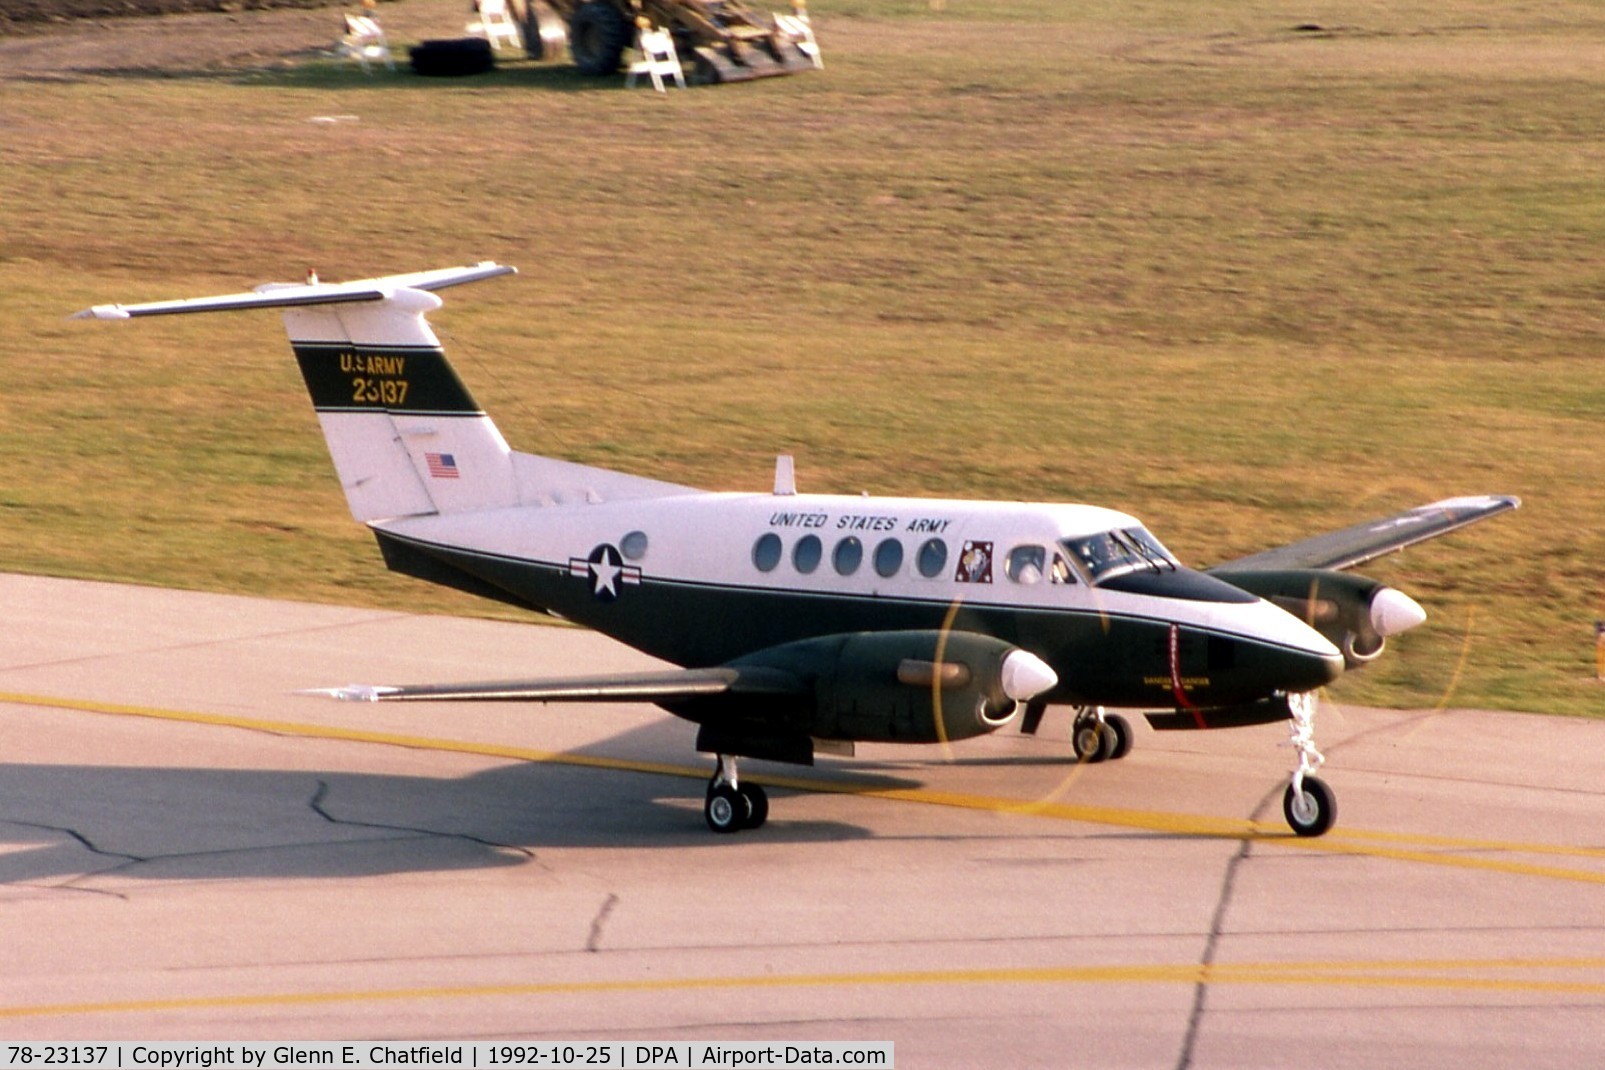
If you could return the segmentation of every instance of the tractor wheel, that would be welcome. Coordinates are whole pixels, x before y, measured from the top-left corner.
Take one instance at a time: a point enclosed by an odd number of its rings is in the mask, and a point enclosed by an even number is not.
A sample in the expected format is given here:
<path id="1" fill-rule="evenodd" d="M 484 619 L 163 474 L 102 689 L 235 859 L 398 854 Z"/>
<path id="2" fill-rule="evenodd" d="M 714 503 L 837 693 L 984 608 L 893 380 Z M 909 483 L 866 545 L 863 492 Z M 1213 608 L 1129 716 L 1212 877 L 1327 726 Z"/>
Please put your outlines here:
<path id="1" fill-rule="evenodd" d="M 611 0 L 587 0 L 575 10 L 569 25 L 569 48 L 577 69 L 585 75 L 604 76 L 616 73 L 620 66 L 623 53 L 631 41 L 630 24 L 621 8 Z"/>

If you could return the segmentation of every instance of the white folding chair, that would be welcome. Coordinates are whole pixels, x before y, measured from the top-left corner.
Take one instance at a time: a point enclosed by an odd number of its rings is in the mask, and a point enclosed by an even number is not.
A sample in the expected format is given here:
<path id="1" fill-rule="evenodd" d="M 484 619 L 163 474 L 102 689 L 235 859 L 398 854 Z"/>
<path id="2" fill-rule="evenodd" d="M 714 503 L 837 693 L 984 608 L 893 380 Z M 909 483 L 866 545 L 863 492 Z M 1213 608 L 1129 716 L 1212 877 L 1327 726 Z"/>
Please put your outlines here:
<path id="1" fill-rule="evenodd" d="M 345 32 L 339 41 L 338 48 L 340 54 L 358 61 L 365 72 L 371 73 L 370 60 L 382 60 L 388 69 L 395 70 L 395 64 L 385 33 L 373 16 L 345 14 Z"/>
<path id="2" fill-rule="evenodd" d="M 652 29 L 649 24 L 639 25 L 636 47 L 641 56 L 628 67 L 627 87 L 633 87 L 639 74 L 648 74 L 657 92 L 666 93 L 664 78 L 669 76 L 683 89 L 686 85 L 682 67 L 670 32 L 666 29 Z"/>
<path id="3" fill-rule="evenodd" d="M 506 0 L 477 0 L 478 20 L 467 25 L 466 32 L 484 36 L 495 50 L 500 50 L 500 40 L 505 38 L 515 49 L 521 45 L 520 29 L 509 13 Z"/>
<path id="4" fill-rule="evenodd" d="M 823 69 L 822 54 L 811 26 L 811 21 L 804 6 L 799 5 L 793 15 L 773 14 L 777 29 L 790 38 L 797 49 L 810 59 L 815 68 Z"/>

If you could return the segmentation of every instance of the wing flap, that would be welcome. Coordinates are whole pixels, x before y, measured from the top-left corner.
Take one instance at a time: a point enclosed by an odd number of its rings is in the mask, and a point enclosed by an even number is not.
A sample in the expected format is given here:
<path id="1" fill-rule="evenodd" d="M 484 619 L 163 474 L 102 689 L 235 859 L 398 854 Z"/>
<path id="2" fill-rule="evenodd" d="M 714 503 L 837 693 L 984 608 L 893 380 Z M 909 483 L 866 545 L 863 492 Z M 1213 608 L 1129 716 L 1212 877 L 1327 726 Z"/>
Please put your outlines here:
<path id="1" fill-rule="evenodd" d="M 1487 495 L 1446 499 L 1214 566 L 1207 571 L 1263 571 L 1281 569 L 1346 569 L 1424 541 L 1435 538 L 1497 514 L 1518 508 L 1521 500 L 1513 496 Z"/>

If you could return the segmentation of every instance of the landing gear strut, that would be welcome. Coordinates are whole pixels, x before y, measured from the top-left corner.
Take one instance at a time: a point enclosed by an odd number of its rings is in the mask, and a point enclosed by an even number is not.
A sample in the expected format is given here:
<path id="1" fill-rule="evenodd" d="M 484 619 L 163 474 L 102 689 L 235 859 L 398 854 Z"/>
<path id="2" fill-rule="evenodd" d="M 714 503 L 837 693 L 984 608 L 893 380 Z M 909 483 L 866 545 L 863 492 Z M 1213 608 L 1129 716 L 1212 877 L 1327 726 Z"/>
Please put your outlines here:
<path id="1" fill-rule="evenodd" d="M 1335 796 L 1327 784 L 1312 774 L 1324 763 L 1324 758 L 1313 742 L 1316 696 L 1312 691 L 1287 695 L 1291 724 L 1291 744 L 1297 752 L 1298 763 L 1283 798 L 1284 815 L 1295 833 L 1302 837 L 1320 836 L 1331 828 L 1336 818 Z"/>
<path id="2" fill-rule="evenodd" d="M 1106 713 L 1102 706 L 1079 708 L 1072 731 L 1072 747 L 1078 762 L 1098 762 L 1123 758 L 1130 751 L 1133 740 L 1132 728 L 1128 720 L 1119 714 Z"/>
<path id="3" fill-rule="evenodd" d="M 769 806 L 766 792 L 760 784 L 739 782 L 737 756 L 719 753 L 715 772 L 708 786 L 704 810 L 706 823 L 713 832 L 724 834 L 761 827 L 767 819 Z"/>

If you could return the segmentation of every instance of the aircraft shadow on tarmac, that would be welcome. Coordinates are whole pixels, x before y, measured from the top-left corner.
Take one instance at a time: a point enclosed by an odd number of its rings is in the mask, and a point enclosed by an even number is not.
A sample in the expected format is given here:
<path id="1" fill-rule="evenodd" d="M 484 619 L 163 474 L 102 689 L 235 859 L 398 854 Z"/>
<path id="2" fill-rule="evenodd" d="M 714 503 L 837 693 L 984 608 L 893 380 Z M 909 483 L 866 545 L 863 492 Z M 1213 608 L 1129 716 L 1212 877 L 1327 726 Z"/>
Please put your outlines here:
<path id="1" fill-rule="evenodd" d="M 36 764 L 0 764 L 0 885 L 80 883 L 94 877 L 163 880 L 351 877 L 516 866 L 548 847 L 718 849 L 748 838 L 711 835 L 702 821 L 702 778 L 570 765 L 557 761 L 505 763 L 464 777 L 408 776 L 323 769 L 291 770 Z M 920 747 L 806 768 L 753 761 L 743 764 L 744 773 L 769 784 L 777 805 L 759 836 L 770 842 L 832 842 L 873 837 L 874 829 L 843 822 L 804 820 L 786 813 L 794 791 L 774 783 L 817 781 L 821 791 L 838 794 L 920 788 L 942 767 L 1073 765 L 1067 754 L 966 754 L 959 748 Z M 580 761 L 634 759 L 695 771 L 705 760 L 689 748 L 687 725 L 667 719 L 621 732 L 571 753 Z"/>
<path id="2" fill-rule="evenodd" d="M 544 847 L 720 848 L 744 839 L 709 834 L 702 819 L 703 779 L 546 762 L 511 762 L 463 777 L 404 776 L 341 771 L 20 764 L 0 765 L 0 884 L 73 882 L 91 876 L 158 880 L 351 877 L 520 865 Z M 676 721 L 629 730 L 574 753 L 577 758 L 615 759 L 621 754 L 692 770 L 700 763 Z M 748 775 L 828 781 L 832 793 L 920 787 L 917 768 L 894 775 L 854 761 L 813 770 L 751 761 Z M 800 820 L 784 813 L 789 789 L 772 787 L 779 805 L 761 834 L 769 842 L 829 842 L 872 837 L 873 830 L 847 823 Z"/>
<path id="3" fill-rule="evenodd" d="M 709 834 L 701 816 L 703 785 L 694 780 L 538 763 L 516 763 L 453 779 L 328 771 L 236 770 L 68 765 L 0 765 L 0 886 L 34 882 L 58 883 L 87 875 L 160 880 L 358 877 L 396 873 L 475 869 L 523 864 L 545 847 L 719 848 L 742 839 Z M 789 820 L 782 811 L 761 833 L 768 841 L 825 842 L 870 837 L 870 830 L 844 823 Z"/>

